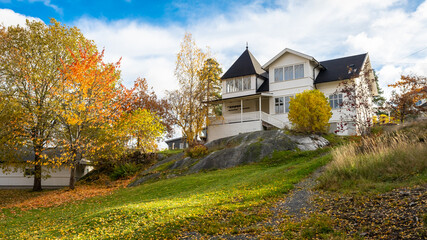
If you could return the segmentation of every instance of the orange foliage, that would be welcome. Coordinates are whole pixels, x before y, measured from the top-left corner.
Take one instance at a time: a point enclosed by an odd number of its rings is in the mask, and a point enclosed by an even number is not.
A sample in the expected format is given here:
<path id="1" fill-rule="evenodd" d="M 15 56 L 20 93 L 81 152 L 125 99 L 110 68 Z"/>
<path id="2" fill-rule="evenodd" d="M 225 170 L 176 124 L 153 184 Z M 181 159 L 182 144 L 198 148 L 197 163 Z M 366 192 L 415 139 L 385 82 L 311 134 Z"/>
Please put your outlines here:
<path id="1" fill-rule="evenodd" d="M 164 99 L 159 99 L 155 93 L 152 88 L 149 87 L 145 78 L 137 78 L 135 82 L 133 87 L 128 89 L 125 86 L 121 85 L 121 92 L 119 96 L 119 100 L 123 112 L 131 113 L 139 109 L 146 109 L 153 113 L 155 113 L 161 120 L 162 125 L 166 128 L 167 132 L 171 134 L 173 131 L 174 119 L 170 112 L 170 105 L 168 101 Z"/>
<path id="2" fill-rule="evenodd" d="M 61 98 L 60 108 L 56 110 L 63 126 L 62 138 L 60 142 L 66 153 L 61 158 L 71 166 L 70 187 L 73 190 L 75 181 L 74 174 L 76 164 L 83 158 L 83 154 L 89 154 L 106 146 L 98 144 L 96 140 L 91 133 L 97 129 L 113 125 L 114 121 L 121 116 L 120 102 L 116 101 L 118 93 L 118 82 L 120 78 L 120 74 L 118 68 L 120 64 L 120 60 L 114 64 L 107 64 L 103 62 L 104 50 L 100 53 L 95 50 L 93 44 L 87 40 L 84 46 L 79 48 L 78 52 L 76 53 L 70 51 L 73 61 L 70 63 L 63 62 L 62 77 L 61 88 L 57 90 Z"/>

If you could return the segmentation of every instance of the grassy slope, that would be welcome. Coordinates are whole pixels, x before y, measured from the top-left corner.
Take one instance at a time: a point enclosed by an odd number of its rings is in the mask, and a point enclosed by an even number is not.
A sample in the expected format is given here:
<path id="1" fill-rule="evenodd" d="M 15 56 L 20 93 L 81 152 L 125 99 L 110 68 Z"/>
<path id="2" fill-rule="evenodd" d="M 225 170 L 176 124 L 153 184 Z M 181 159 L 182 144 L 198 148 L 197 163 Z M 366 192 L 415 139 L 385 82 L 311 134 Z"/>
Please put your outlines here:
<path id="1" fill-rule="evenodd" d="M 322 150 L 298 153 L 292 152 L 273 153 L 273 157 L 260 163 L 223 170 L 219 170 L 149 183 L 133 188 L 122 189 L 107 197 L 97 197 L 87 200 L 63 206 L 25 211 L 5 209 L 0 211 L 0 239 L 53 238 L 79 238 L 83 239 L 92 238 L 106 239 L 125 238 L 172 238 L 184 232 L 196 231 L 203 235 L 208 235 L 220 233 L 236 233 L 256 222 L 264 220 L 270 216 L 269 207 L 276 199 L 292 189 L 293 185 L 319 167 L 330 161 L 330 154 L 322 155 L 329 150 Z M 264 231 L 260 229 L 246 229 L 246 231 Z"/>

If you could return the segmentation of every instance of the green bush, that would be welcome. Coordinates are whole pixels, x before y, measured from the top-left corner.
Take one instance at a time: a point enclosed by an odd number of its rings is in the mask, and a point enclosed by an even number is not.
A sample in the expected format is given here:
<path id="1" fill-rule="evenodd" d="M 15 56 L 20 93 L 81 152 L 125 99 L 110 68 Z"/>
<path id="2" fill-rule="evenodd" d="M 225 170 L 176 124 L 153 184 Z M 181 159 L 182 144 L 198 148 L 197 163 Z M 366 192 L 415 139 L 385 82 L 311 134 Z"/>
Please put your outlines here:
<path id="1" fill-rule="evenodd" d="M 199 158 L 207 155 L 208 154 L 208 150 L 206 146 L 202 145 L 196 145 L 193 147 L 188 149 L 186 153 L 186 155 L 192 158 Z"/>
<path id="2" fill-rule="evenodd" d="M 115 166 L 111 175 L 109 176 L 114 180 L 127 178 L 131 176 L 132 176 L 139 171 L 140 168 L 141 167 L 134 163 L 126 163 L 124 164 Z"/>

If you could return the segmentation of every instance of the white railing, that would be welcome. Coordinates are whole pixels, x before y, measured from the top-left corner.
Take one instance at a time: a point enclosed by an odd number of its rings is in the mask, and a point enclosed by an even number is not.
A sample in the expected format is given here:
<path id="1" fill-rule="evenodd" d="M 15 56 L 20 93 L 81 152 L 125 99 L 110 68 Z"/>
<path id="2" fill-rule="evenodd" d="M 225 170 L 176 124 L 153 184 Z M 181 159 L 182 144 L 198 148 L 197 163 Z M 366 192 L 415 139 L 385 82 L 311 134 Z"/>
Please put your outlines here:
<path id="1" fill-rule="evenodd" d="M 227 115 L 221 118 L 210 118 L 210 123 L 213 125 L 223 124 L 234 123 L 251 121 L 255 121 L 260 120 L 260 116 L 259 112 L 246 112 L 248 113 L 237 114 L 233 114 Z"/>
<path id="2" fill-rule="evenodd" d="M 232 114 L 219 118 L 209 118 L 210 122 L 210 125 L 219 125 L 226 124 L 243 122 L 256 121 L 262 120 L 278 128 L 283 128 L 285 127 L 285 123 L 281 120 L 270 115 L 264 112 L 255 111 L 253 112 L 248 112 L 240 114 Z M 261 117 L 260 115 L 261 112 Z"/>
<path id="3" fill-rule="evenodd" d="M 271 115 L 264 112 L 261 112 L 261 120 L 266 122 L 280 129 L 285 127 L 285 123 L 281 120 Z"/>

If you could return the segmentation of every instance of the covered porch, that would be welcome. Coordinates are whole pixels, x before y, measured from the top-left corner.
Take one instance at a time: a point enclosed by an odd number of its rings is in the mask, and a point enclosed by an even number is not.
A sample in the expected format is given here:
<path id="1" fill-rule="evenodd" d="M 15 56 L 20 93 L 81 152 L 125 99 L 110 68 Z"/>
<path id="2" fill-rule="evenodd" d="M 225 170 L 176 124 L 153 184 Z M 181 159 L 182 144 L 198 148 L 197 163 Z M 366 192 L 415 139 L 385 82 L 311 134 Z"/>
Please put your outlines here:
<path id="1" fill-rule="evenodd" d="M 210 104 L 222 104 L 222 117 L 214 117 L 210 118 L 210 125 L 217 125 L 235 123 L 253 121 L 259 121 L 261 118 L 262 112 L 269 114 L 269 100 L 270 96 L 261 95 L 261 94 L 235 98 L 223 99 Z"/>
<path id="2" fill-rule="evenodd" d="M 282 128 L 285 126 L 285 122 L 275 117 L 270 114 L 270 98 L 273 97 L 269 94 L 259 94 L 248 96 L 225 99 L 218 100 L 210 104 L 221 104 L 222 108 L 222 116 L 210 118 L 208 129 L 208 142 L 212 141 L 216 139 L 235 135 L 242 133 L 257 131 L 273 127 Z"/>

